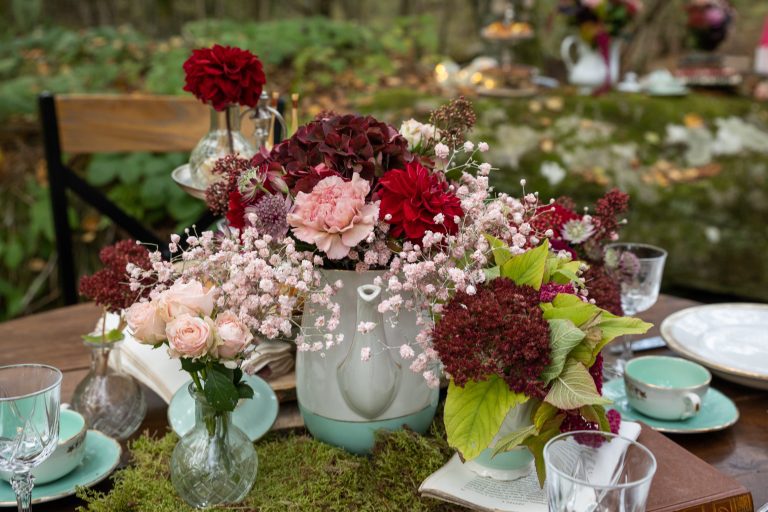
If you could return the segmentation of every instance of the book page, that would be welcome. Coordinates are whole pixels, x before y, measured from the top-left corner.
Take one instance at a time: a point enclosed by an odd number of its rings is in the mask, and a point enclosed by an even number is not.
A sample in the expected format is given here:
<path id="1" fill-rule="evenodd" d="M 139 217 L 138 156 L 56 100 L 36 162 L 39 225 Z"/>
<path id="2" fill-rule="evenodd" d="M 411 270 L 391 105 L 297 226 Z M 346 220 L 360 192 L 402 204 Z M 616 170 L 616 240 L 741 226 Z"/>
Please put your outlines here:
<path id="1" fill-rule="evenodd" d="M 479 476 L 464 466 L 457 453 L 447 464 L 427 478 L 418 489 L 423 495 L 440 499 L 480 510 L 494 512 L 548 512 L 546 492 L 540 486 L 534 469 L 525 477 L 511 481 L 501 481 Z M 587 471 L 593 475 L 596 467 L 600 472 L 606 471 L 610 473 L 622 455 L 621 450 L 598 450 L 597 458 L 587 462 Z M 623 437 L 636 440 L 640 432 L 640 424 L 632 422 L 622 422 L 619 433 Z"/>

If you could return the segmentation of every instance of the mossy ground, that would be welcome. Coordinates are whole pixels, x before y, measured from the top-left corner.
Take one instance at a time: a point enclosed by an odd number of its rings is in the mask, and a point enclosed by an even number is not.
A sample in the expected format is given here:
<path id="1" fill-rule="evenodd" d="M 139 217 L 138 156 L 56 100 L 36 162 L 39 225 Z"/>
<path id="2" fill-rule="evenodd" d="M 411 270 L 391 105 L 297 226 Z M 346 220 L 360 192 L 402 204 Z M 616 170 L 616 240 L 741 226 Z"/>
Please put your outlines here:
<path id="1" fill-rule="evenodd" d="M 269 512 L 312 511 L 397 511 L 440 512 L 460 510 L 452 505 L 418 496 L 418 487 L 425 478 L 444 464 L 453 453 L 445 441 L 440 421 L 436 421 L 430 434 L 424 437 L 408 431 L 382 434 L 371 457 L 357 456 L 315 440 L 303 433 L 271 433 L 255 445 L 259 458 L 258 476 L 254 487 L 244 502 L 237 505 L 210 509 Z M 158 439 L 143 436 L 132 444 L 133 464 L 113 475 L 114 490 L 107 494 L 82 489 L 78 495 L 87 502 L 81 511 L 98 512 L 180 512 L 193 510 L 178 498 L 170 482 L 169 459 L 178 438 L 172 433 Z"/>

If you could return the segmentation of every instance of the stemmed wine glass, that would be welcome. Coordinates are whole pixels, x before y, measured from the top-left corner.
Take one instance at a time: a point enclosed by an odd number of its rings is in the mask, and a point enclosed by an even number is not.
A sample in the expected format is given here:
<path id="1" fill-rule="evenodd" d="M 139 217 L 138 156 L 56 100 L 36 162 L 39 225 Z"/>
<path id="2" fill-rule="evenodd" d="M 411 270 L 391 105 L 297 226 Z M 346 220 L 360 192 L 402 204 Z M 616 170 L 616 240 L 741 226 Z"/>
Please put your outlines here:
<path id="1" fill-rule="evenodd" d="M 52 454 L 58 442 L 59 430 L 61 371 L 50 366 L 35 364 L 19 364 L 0 367 L 0 470 L 12 473 L 11 484 L 16 495 L 19 512 L 31 512 L 31 493 L 35 481 L 30 471 L 40 464 Z"/>
<path id="2" fill-rule="evenodd" d="M 651 245 L 638 243 L 617 243 L 607 245 L 604 258 L 605 266 L 611 275 L 621 284 L 621 304 L 625 315 L 632 316 L 647 310 L 655 304 L 658 298 L 667 252 L 663 249 Z M 622 352 L 615 362 L 612 368 L 608 370 L 609 376 L 619 377 L 623 375 L 624 367 L 632 357 L 631 336 L 627 335 L 622 338 Z"/>

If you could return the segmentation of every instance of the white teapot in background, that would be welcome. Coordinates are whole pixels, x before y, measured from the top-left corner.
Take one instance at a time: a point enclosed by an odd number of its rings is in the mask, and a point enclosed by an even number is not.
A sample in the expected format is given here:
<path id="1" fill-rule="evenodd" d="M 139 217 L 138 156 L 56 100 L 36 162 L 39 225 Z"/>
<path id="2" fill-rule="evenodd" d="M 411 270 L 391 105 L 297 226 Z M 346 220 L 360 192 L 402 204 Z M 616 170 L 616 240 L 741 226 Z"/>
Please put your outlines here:
<path id="1" fill-rule="evenodd" d="M 583 88 L 592 89 L 602 86 L 606 81 L 606 76 L 610 71 L 610 83 L 615 84 L 619 78 L 619 63 L 620 41 L 615 39 L 610 43 L 608 66 L 599 51 L 588 46 L 581 38 L 574 36 L 567 36 L 561 44 L 561 55 L 568 71 L 568 77 L 569 83 Z M 576 59 L 571 58 L 575 47 L 576 53 Z"/>

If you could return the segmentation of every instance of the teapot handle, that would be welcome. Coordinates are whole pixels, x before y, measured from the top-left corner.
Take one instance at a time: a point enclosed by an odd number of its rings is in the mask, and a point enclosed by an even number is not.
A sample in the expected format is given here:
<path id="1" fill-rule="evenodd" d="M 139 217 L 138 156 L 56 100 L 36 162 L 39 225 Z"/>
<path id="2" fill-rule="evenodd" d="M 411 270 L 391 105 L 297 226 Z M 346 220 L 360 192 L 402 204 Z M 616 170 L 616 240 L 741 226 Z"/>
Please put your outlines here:
<path id="1" fill-rule="evenodd" d="M 565 64 L 568 71 L 570 72 L 573 68 L 575 64 L 573 58 L 572 60 L 571 51 L 572 47 L 576 46 L 577 42 L 577 38 L 571 35 L 564 38 L 561 44 L 561 56 Z"/>

